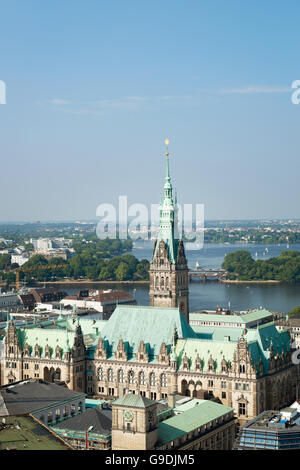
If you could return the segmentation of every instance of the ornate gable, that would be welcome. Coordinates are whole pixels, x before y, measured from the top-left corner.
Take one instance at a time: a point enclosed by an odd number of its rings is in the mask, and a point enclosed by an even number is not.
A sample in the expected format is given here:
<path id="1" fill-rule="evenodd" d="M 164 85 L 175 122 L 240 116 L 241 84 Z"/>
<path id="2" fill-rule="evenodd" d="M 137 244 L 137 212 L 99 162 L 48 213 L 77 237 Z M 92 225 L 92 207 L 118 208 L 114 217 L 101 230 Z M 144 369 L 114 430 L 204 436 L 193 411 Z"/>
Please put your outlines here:
<path id="1" fill-rule="evenodd" d="M 98 341 L 95 353 L 95 358 L 98 359 L 107 359 L 107 353 L 103 339 L 100 337 Z"/>
<path id="2" fill-rule="evenodd" d="M 140 341 L 140 342 L 137 354 L 136 353 L 136 358 L 138 362 L 148 362 L 149 360 L 149 359 L 146 347 L 144 341 Z"/>
<path id="3" fill-rule="evenodd" d="M 162 364 L 169 364 L 169 356 L 167 346 L 165 342 L 164 342 L 161 344 L 160 351 L 158 358 L 158 361 Z"/>
<path id="4" fill-rule="evenodd" d="M 118 343 L 117 349 L 115 353 L 115 358 L 120 361 L 127 361 L 128 356 L 127 353 L 124 343 L 122 339 L 120 339 Z"/>

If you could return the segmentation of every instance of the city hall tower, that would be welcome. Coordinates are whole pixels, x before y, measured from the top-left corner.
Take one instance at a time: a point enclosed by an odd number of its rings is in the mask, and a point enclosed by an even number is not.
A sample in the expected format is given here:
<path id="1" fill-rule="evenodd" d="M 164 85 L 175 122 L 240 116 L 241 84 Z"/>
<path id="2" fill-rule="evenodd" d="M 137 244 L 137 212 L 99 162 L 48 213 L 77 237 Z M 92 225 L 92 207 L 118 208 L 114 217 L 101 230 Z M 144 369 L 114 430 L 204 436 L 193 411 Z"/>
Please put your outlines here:
<path id="1" fill-rule="evenodd" d="M 164 188 L 164 196 L 159 208 L 159 230 L 158 237 L 155 243 L 149 272 L 150 278 L 150 305 L 161 307 L 179 307 L 181 313 L 185 316 L 188 322 L 189 308 L 189 284 L 188 269 L 183 242 L 178 235 L 177 198 L 173 201 L 172 187 L 170 175 L 169 162 L 169 154 L 167 146 L 166 159 L 166 174 Z M 170 142 L 166 138 L 166 146 Z"/>

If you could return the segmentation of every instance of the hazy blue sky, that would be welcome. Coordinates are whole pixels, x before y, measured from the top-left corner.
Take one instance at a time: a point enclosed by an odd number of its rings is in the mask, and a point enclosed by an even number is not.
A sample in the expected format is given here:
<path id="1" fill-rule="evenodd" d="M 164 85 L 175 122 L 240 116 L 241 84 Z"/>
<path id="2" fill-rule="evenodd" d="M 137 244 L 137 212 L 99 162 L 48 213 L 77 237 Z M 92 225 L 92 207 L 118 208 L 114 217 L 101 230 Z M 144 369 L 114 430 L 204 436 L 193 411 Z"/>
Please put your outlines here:
<path id="1" fill-rule="evenodd" d="M 163 158 L 165 137 L 170 137 L 171 175 L 181 203 L 205 203 L 205 218 L 300 218 L 299 145 L 300 105 L 291 104 L 292 82 L 300 77 L 300 0 L 165 0 L 161 1 L 103 0 L 0 0 L 0 78 L 7 84 L 7 105 L 0 105 L 1 206 L 0 220 L 94 219 L 97 205 L 104 202 L 115 203 L 119 195 L 128 195 L 129 203 L 156 203 L 160 200 L 165 168 Z"/>

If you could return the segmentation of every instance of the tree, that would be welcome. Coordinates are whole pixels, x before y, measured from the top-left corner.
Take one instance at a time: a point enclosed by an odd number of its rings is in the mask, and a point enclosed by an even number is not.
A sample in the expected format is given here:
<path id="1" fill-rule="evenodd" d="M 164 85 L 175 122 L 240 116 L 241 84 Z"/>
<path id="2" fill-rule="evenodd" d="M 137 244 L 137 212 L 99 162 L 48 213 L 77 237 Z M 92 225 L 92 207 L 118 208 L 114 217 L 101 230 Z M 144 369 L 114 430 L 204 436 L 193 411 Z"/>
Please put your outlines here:
<path id="1" fill-rule="evenodd" d="M 130 271 L 128 266 L 127 263 L 121 262 L 118 266 L 115 272 L 116 279 L 120 281 L 127 280 L 129 277 Z"/>
<path id="2" fill-rule="evenodd" d="M 10 265 L 11 263 L 11 255 L 7 254 L 4 254 L 0 256 L 0 270 L 6 269 L 5 268 L 5 267 Z"/>
<path id="3" fill-rule="evenodd" d="M 294 307 L 289 313 L 288 316 L 291 317 L 295 315 L 300 315 L 300 306 L 298 306 Z"/>

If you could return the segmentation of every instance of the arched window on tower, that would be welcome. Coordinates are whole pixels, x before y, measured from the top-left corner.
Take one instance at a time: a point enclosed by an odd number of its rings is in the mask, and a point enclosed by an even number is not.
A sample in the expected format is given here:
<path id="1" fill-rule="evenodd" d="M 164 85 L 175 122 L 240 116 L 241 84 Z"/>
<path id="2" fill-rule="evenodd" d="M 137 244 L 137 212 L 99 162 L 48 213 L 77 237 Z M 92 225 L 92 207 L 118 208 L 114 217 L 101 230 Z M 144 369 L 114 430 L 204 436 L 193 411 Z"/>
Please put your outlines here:
<path id="1" fill-rule="evenodd" d="M 156 377 L 154 372 L 151 372 L 150 375 L 150 386 L 155 386 L 156 384 Z"/>
<path id="2" fill-rule="evenodd" d="M 108 371 L 108 380 L 109 382 L 113 382 L 114 378 L 114 374 L 112 368 L 109 368 Z"/>
<path id="3" fill-rule="evenodd" d="M 98 382 L 99 381 L 103 381 L 103 370 L 100 366 L 97 371 Z"/>
<path id="4" fill-rule="evenodd" d="M 141 371 L 139 375 L 139 384 L 141 385 L 145 385 L 146 381 L 145 380 L 145 375 L 143 371 Z"/>
<path id="5" fill-rule="evenodd" d="M 134 384 L 135 382 L 135 375 L 133 371 L 131 369 L 128 374 L 129 385 L 130 384 Z"/>
<path id="6" fill-rule="evenodd" d="M 161 386 L 163 387 L 167 387 L 167 377 L 165 373 L 164 372 L 161 376 Z"/>
<path id="7" fill-rule="evenodd" d="M 119 383 L 123 383 L 124 381 L 124 376 L 123 371 L 121 368 L 118 372 L 118 381 Z"/>

